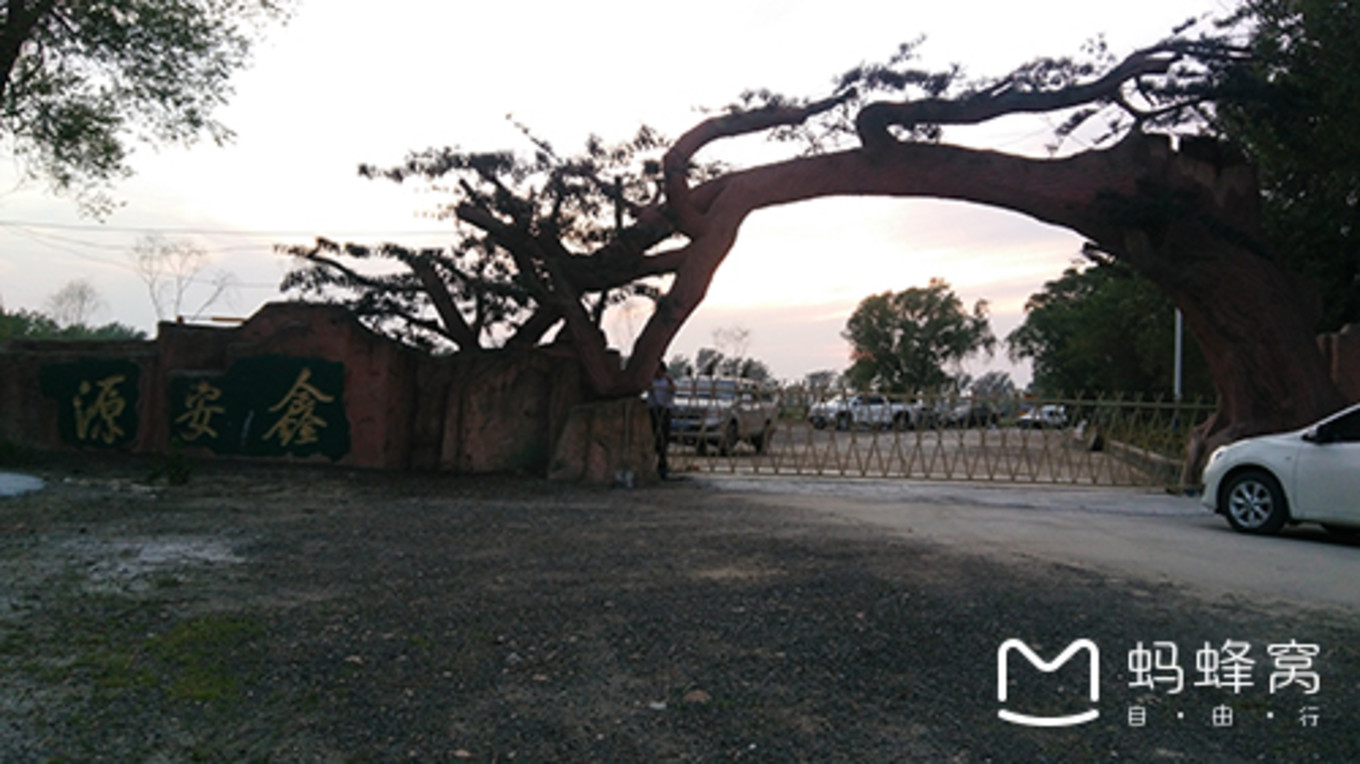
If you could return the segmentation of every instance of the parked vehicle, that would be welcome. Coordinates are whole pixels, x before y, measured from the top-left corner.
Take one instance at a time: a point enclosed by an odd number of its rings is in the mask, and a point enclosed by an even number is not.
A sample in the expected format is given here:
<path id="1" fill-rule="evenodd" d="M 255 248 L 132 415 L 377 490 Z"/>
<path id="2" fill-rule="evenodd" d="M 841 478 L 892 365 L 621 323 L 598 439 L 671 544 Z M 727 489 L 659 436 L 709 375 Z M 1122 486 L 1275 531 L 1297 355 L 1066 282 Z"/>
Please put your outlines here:
<path id="1" fill-rule="evenodd" d="M 851 394 L 837 396 L 811 406 L 808 416 L 809 422 L 819 430 L 833 425 L 839 430 L 846 430 L 853 426 L 882 428 L 895 427 L 905 429 L 914 426 L 920 410 L 919 406 L 913 407 L 903 403 L 891 401 L 887 396 L 878 394 Z"/>
<path id="2" fill-rule="evenodd" d="M 1038 429 L 1061 428 L 1066 426 L 1068 419 L 1065 407 L 1057 404 L 1047 404 L 1032 408 L 1022 413 L 1017 420 L 1017 425 L 1021 428 Z"/>
<path id="3" fill-rule="evenodd" d="M 1204 489 L 1200 502 L 1225 517 L 1233 528 L 1244 533 L 1267 534 L 1279 531 L 1286 523 L 1317 522 L 1337 535 L 1352 539 L 1360 537 L 1360 430 L 1360 405 L 1352 406 L 1301 430 L 1244 439 L 1214 450 L 1204 471 Z"/>
<path id="4" fill-rule="evenodd" d="M 676 381 L 676 397 L 671 422 L 671 438 L 673 442 L 695 446 L 697 452 L 703 454 L 715 447 L 720 454 L 727 455 L 741 442 L 748 442 L 758 454 L 764 452 L 774 432 L 777 409 L 773 394 L 762 390 L 752 380 L 719 378 L 685 378 Z"/>
<path id="5" fill-rule="evenodd" d="M 966 401 L 956 404 L 946 415 L 944 421 L 947 426 L 967 428 L 972 427 L 987 427 L 997 424 L 999 416 L 995 409 L 989 404 L 981 401 Z"/>

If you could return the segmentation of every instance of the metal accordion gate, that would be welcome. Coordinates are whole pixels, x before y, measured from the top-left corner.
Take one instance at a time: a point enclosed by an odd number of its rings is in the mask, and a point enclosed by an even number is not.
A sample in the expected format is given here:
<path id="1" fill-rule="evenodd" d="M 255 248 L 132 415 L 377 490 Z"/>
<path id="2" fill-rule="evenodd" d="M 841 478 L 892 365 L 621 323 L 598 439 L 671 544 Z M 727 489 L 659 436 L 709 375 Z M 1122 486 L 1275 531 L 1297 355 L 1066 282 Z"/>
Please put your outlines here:
<path id="1" fill-rule="evenodd" d="M 1184 483 L 1183 468 L 1190 431 L 1214 411 L 1213 403 L 1110 397 L 1041 399 L 1025 397 L 986 399 L 964 397 L 902 398 L 870 393 L 816 393 L 796 388 L 776 388 L 717 384 L 677 397 L 669 456 L 673 471 L 698 472 L 1104 486 L 1177 487 Z"/>

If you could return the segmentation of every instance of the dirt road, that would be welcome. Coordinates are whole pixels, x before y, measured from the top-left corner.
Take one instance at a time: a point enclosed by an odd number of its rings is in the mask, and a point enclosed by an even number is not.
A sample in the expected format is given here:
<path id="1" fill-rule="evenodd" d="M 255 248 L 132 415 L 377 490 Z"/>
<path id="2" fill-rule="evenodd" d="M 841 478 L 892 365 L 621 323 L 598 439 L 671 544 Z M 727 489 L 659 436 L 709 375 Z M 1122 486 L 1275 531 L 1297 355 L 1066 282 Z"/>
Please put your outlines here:
<path id="1" fill-rule="evenodd" d="M 476 479 L 250 465 L 200 467 L 187 486 L 147 488 L 136 483 L 148 464 L 80 461 L 29 466 L 49 487 L 0 502 L 0 761 L 166 761 L 1092 761 L 1356 761 L 1360 657 L 1354 613 L 1325 608 L 1281 614 L 1250 597 L 1216 597 L 1173 582 L 1032 555 L 990 555 L 969 541 L 828 518 L 815 496 L 772 496 L 688 479 L 645 490 L 579 490 L 520 478 Z M 1089 704 L 1083 666 L 1016 673 L 1006 704 L 998 702 L 998 648 L 1015 637 L 1048 659 L 1080 637 L 1100 646 L 1098 720 L 1077 727 L 1039 730 L 999 720 L 1002 704 L 1046 714 Z M 1197 647 L 1231 640 L 1251 643 L 1254 686 L 1194 687 Z M 1151 687 L 1131 686 L 1126 657 L 1137 642 L 1179 645 L 1184 691 L 1171 693 L 1163 647 Z M 1298 680 L 1271 691 L 1270 645 L 1293 641 L 1319 647 L 1295 680 L 1320 679 L 1318 690 Z M 1232 727 L 1210 723 L 1221 705 L 1237 713 Z M 1144 725 L 1129 724 L 1134 707 L 1144 709 Z"/>
<path id="2" fill-rule="evenodd" d="M 803 479 L 765 480 L 707 476 L 701 480 L 718 492 L 747 494 L 772 507 L 804 509 L 831 518 L 875 527 L 896 536 L 925 540 L 1010 562 L 1038 561 L 1082 567 L 1107 574 L 1174 586 L 1210 599 L 1232 598 L 1262 606 L 1322 608 L 1360 614 L 1360 546 L 1340 541 L 1316 526 L 1289 527 L 1280 537 L 1255 537 L 1232 532 L 1224 519 L 1203 508 L 1196 498 L 1149 490 L 1022 486 L 994 486 L 878 480 L 855 481 Z"/>

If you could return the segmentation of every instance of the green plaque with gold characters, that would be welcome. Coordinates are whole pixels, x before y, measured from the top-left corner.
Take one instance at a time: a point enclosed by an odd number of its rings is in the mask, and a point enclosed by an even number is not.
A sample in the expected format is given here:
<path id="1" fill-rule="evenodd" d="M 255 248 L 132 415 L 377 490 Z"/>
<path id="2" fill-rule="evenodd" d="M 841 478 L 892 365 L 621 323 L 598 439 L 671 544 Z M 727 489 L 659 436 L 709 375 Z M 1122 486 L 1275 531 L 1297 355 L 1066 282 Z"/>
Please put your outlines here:
<path id="1" fill-rule="evenodd" d="M 240 359 L 224 375 L 179 375 L 170 380 L 170 438 L 186 446 L 202 446 L 222 455 L 273 456 L 306 456 L 320 454 L 336 461 L 350 451 L 350 432 L 344 406 L 344 364 L 312 358 L 271 355 Z"/>
<path id="2" fill-rule="evenodd" d="M 133 361 L 85 359 L 77 361 L 47 365 L 40 370 L 40 384 L 43 394 L 57 401 L 59 435 L 63 442 L 75 445 L 117 449 L 134 441 L 137 435 L 140 367 Z"/>

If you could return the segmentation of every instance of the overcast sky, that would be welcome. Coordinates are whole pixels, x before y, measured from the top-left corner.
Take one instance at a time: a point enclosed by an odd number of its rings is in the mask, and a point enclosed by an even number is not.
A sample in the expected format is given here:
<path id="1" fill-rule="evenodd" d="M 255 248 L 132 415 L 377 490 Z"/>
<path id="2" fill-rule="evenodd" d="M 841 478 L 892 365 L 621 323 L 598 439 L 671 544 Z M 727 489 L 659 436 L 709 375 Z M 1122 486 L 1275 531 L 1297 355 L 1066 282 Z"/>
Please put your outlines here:
<path id="1" fill-rule="evenodd" d="M 288 263 L 270 249 L 275 242 L 308 242 L 315 236 L 424 245 L 443 243 L 450 225 L 421 217 L 439 198 L 356 176 L 359 162 L 395 163 L 411 150 L 452 144 L 474 151 L 525 147 L 505 116 L 510 114 L 565 150 L 575 149 L 589 133 L 621 139 L 645 122 L 674 137 L 702 117 L 698 108 L 724 105 L 745 88 L 766 87 L 795 94 L 825 95 L 833 77 L 861 61 L 886 59 L 900 43 L 924 36 L 923 65 L 961 64 L 971 76 L 998 75 L 1035 56 L 1075 54 L 1084 42 L 1103 34 L 1117 55 L 1156 41 L 1189 17 L 1228 12 L 1230 0 L 1142 0 L 1138 3 L 1049 0 L 990 2 L 759 2 L 696 0 L 678 5 L 625 2 L 498 2 L 302 0 L 290 24 L 270 30 L 251 67 L 235 80 L 236 94 L 221 116 L 238 134 L 233 144 L 136 150 L 136 177 L 116 189 L 123 206 L 102 223 L 79 217 L 72 202 L 48 196 L 40 183 L 19 184 L 13 167 L 0 162 L 0 298 L 6 308 L 42 308 L 46 298 L 72 278 L 87 277 L 108 303 L 96 321 L 117 320 L 151 330 L 156 314 L 128 259 L 132 243 L 150 231 L 195 241 L 240 282 L 233 302 L 211 312 L 244 316 L 278 295 L 277 284 Z M 1075 259 L 1081 243 L 1074 235 L 1007 212 L 930 200 L 831 199 L 760 212 L 750 217 L 703 304 L 671 349 L 692 356 L 720 326 L 750 329 L 750 354 L 766 361 L 782 379 L 847 365 L 848 347 L 838 334 L 858 300 L 875 292 L 925 285 L 934 275 L 946 279 L 967 303 L 987 299 L 999 338 L 1020 323 L 1024 299 Z M 1037 154 L 1053 127 L 1043 119 L 1010 120 L 984 137 L 992 148 Z M 626 347 L 647 317 L 635 309 L 619 311 L 609 321 L 612 339 Z M 1002 351 L 994 361 L 969 364 L 974 373 L 998 366 L 1027 382 L 1028 369 L 1009 367 Z"/>

